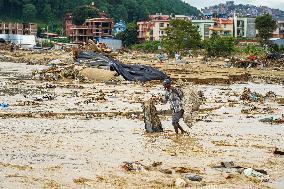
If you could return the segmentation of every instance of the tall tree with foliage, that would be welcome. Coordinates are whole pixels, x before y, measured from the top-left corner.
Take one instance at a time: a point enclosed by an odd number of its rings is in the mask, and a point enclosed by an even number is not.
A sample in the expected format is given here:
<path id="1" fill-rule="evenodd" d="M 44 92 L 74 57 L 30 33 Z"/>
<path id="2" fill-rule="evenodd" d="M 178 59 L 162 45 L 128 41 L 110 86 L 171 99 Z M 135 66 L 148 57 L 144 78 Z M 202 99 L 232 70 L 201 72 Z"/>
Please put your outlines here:
<path id="1" fill-rule="evenodd" d="M 115 18 L 115 21 L 122 19 L 128 22 L 145 20 L 149 14 L 162 13 L 167 15 L 172 14 L 197 15 L 201 12 L 197 8 L 193 7 L 186 3 L 181 0 L 0 0 L 0 19 L 9 20 L 15 20 L 13 19 L 23 20 L 23 13 L 26 18 L 29 19 L 35 15 L 36 21 L 41 21 L 48 23 L 48 17 L 54 18 L 54 22 L 55 21 L 62 23 L 62 19 L 64 15 L 68 10 L 72 12 L 78 9 L 78 7 L 83 8 L 82 6 L 91 4 L 91 2 L 94 2 L 98 9 L 107 13 L 111 18 Z M 36 11 L 33 10 L 35 6 Z"/>
<path id="2" fill-rule="evenodd" d="M 84 23 L 86 19 L 90 18 L 94 18 L 99 16 L 99 10 L 96 8 L 92 6 L 80 6 L 76 8 L 73 14 L 73 20 L 74 24 L 79 25 L 83 24 Z"/>
<path id="3" fill-rule="evenodd" d="M 272 15 L 268 14 L 263 14 L 265 15 L 259 16 L 257 17 L 255 21 L 256 27 L 259 33 L 258 32 L 258 37 L 260 38 L 262 43 L 267 44 L 269 38 L 272 37 L 272 33 L 277 29 L 277 25 L 275 20 L 273 20 Z"/>
<path id="4" fill-rule="evenodd" d="M 52 22 L 53 18 L 53 13 L 52 12 L 51 5 L 49 4 L 45 4 L 44 7 L 43 11 L 42 12 L 43 16 L 44 14 L 44 22 L 45 20 L 48 24 Z"/>
<path id="5" fill-rule="evenodd" d="M 165 30 L 167 35 L 163 37 L 162 41 L 162 45 L 166 52 L 172 55 L 176 52 L 181 51 L 186 51 L 192 49 L 196 49 L 201 43 L 201 37 L 198 31 L 196 26 L 192 24 L 193 23 L 189 20 L 181 20 L 179 19 L 175 20 L 171 20 L 170 22 L 170 26 Z"/>
<path id="6" fill-rule="evenodd" d="M 204 45 L 206 53 L 207 56 L 212 57 L 227 57 L 233 55 L 236 51 L 236 47 L 235 49 L 236 42 L 234 37 L 222 37 L 216 34 L 213 34 L 210 39 L 204 41 Z"/>
<path id="7" fill-rule="evenodd" d="M 138 43 L 137 32 L 138 28 L 136 24 L 134 23 L 129 23 L 128 25 L 127 23 L 126 30 L 124 32 L 120 32 L 117 36 L 117 38 L 122 40 L 123 45 L 126 47 L 130 47 L 130 46 Z"/>
<path id="8" fill-rule="evenodd" d="M 26 21 L 33 20 L 35 17 L 37 13 L 36 7 L 32 4 L 25 4 L 23 7 L 22 14 L 23 12 L 23 16 L 25 20 Z"/>

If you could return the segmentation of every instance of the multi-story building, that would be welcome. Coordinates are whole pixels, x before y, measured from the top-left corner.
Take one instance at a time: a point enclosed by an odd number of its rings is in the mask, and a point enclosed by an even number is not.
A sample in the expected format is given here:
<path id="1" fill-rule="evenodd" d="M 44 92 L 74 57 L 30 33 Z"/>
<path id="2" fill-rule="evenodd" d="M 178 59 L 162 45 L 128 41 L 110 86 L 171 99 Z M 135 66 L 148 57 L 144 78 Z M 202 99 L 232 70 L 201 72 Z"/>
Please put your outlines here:
<path id="1" fill-rule="evenodd" d="M 0 22 L 0 34 L 8 34 L 25 35 L 32 35 L 36 36 L 37 34 L 37 24 L 31 23 L 10 23 Z"/>
<path id="2" fill-rule="evenodd" d="M 73 20 L 73 14 L 71 13 L 66 13 L 65 16 L 64 26 L 64 30 L 65 36 L 70 36 L 72 31 L 73 23 L 72 18 Z"/>
<path id="3" fill-rule="evenodd" d="M 235 16 L 234 19 L 234 37 L 239 38 L 255 38 L 256 36 L 255 19 L 256 18 L 251 18 L 239 17 Z"/>
<path id="4" fill-rule="evenodd" d="M 214 18 L 213 21 L 215 22 L 213 27 L 211 27 L 209 28 L 212 33 L 215 32 L 219 35 L 222 36 L 233 36 L 234 30 L 234 23 L 233 19 L 229 18 L 230 19 L 218 18 Z"/>
<path id="5" fill-rule="evenodd" d="M 208 39 L 211 37 L 212 31 L 211 33 L 210 28 L 212 28 L 213 27 L 215 22 L 212 20 L 192 20 L 192 22 L 197 28 L 201 36 L 202 41 L 203 40 Z"/>
<path id="6" fill-rule="evenodd" d="M 166 15 L 163 15 L 159 13 L 155 14 L 157 15 L 150 15 L 149 17 L 149 21 L 138 22 L 137 24 L 138 26 L 138 37 L 139 41 L 160 41 L 165 34 L 165 30 L 169 25 L 170 20 L 170 16 Z"/>
<path id="7" fill-rule="evenodd" d="M 280 20 L 278 21 L 277 22 L 277 28 L 273 33 L 273 37 L 276 38 L 280 38 L 284 39 L 284 20 Z"/>
<path id="8" fill-rule="evenodd" d="M 140 22 L 137 22 L 138 28 L 138 40 L 141 42 L 146 41 L 150 41 L 150 37 L 153 32 L 152 33 L 153 25 L 150 21 L 144 21 Z"/>
<path id="9" fill-rule="evenodd" d="M 93 18 L 84 20 L 86 21 L 81 25 L 74 25 L 72 22 L 72 14 L 71 16 L 69 12 L 68 14 L 65 18 L 65 35 L 69 37 L 71 42 L 80 44 L 81 43 L 86 43 L 90 40 L 88 39 L 95 40 L 99 38 L 107 38 L 105 37 L 112 38 L 114 35 L 114 20 L 110 18 L 103 17 L 99 18 Z"/>
<path id="10" fill-rule="evenodd" d="M 163 38 L 162 37 L 166 35 L 165 30 L 170 24 L 170 19 L 177 19 L 190 20 L 192 21 L 193 24 L 197 27 L 202 39 L 206 39 L 210 38 L 211 35 L 210 28 L 214 26 L 214 21 L 212 20 L 192 20 L 191 19 L 190 17 L 182 15 L 178 15 L 174 17 L 171 17 L 167 15 L 155 14 L 157 15 L 150 15 L 150 20 L 148 21 L 139 22 L 137 23 L 138 27 L 138 37 L 139 41 L 143 42 L 144 41 L 159 41 Z"/>

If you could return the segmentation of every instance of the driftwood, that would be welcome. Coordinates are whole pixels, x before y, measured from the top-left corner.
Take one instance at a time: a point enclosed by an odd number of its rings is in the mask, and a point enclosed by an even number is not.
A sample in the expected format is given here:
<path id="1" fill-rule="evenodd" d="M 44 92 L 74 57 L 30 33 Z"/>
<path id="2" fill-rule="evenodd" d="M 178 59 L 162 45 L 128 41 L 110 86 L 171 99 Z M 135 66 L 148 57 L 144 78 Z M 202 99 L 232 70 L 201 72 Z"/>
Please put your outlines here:
<path id="1" fill-rule="evenodd" d="M 163 132 L 163 130 L 161 122 L 158 116 L 158 113 L 154 104 L 154 102 L 153 100 L 149 100 L 149 101 L 144 102 L 143 107 L 144 119 L 145 127 L 146 131 L 150 133 L 157 132 Z"/>

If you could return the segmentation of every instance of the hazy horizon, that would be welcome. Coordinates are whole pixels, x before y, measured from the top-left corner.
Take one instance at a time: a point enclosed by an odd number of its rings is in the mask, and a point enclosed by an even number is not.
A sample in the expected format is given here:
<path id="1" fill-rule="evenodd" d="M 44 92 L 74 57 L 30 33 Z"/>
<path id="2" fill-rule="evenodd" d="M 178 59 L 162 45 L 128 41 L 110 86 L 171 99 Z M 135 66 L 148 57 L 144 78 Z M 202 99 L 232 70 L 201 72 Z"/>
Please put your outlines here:
<path id="1" fill-rule="evenodd" d="M 235 0 L 235 4 L 249 4 L 257 6 L 267 6 L 271 8 L 274 8 L 284 10 L 284 0 Z M 200 9 L 206 7 L 219 4 L 220 3 L 224 3 L 229 0 L 183 0 L 186 2 Z"/>

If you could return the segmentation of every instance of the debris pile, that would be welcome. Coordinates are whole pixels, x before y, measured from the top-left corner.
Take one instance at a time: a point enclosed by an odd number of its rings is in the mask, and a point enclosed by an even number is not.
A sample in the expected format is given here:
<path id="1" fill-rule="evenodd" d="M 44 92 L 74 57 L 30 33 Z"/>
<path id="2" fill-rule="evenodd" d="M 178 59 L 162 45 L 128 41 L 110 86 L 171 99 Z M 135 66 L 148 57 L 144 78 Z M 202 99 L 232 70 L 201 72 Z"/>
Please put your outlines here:
<path id="1" fill-rule="evenodd" d="M 157 132 L 163 132 L 163 130 L 161 122 L 158 116 L 158 113 L 154 104 L 154 101 L 151 99 L 145 102 L 144 101 L 143 107 L 144 119 L 145 127 L 146 131 L 150 133 Z"/>
<path id="2" fill-rule="evenodd" d="M 182 90 L 184 95 L 183 100 L 183 107 L 185 112 L 183 117 L 184 121 L 188 127 L 191 127 L 195 120 L 195 119 L 197 116 L 198 111 L 204 99 L 204 97 L 202 91 L 197 91 L 193 85 L 188 84 L 184 86 L 183 85 Z"/>
<path id="3" fill-rule="evenodd" d="M 263 96 L 260 94 L 255 92 L 251 92 L 251 90 L 252 89 L 248 88 L 245 87 L 242 94 L 241 93 L 240 99 L 243 100 L 254 102 L 263 102 L 264 100 L 264 96 Z"/>
<path id="4" fill-rule="evenodd" d="M 272 117 L 261 119 L 259 121 L 264 123 L 277 124 L 283 124 L 284 122 L 284 115 L 283 113 L 282 117 L 276 118 L 272 116 Z"/>
<path id="5" fill-rule="evenodd" d="M 61 79 L 73 79 L 78 80 L 81 82 L 86 82 L 87 80 L 84 76 L 80 74 L 80 70 L 81 68 L 74 65 L 69 65 L 67 66 L 53 66 L 47 69 L 39 71 L 40 70 L 33 71 L 33 75 L 32 73 L 34 79 L 37 79 L 45 81 L 57 81 Z"/>

